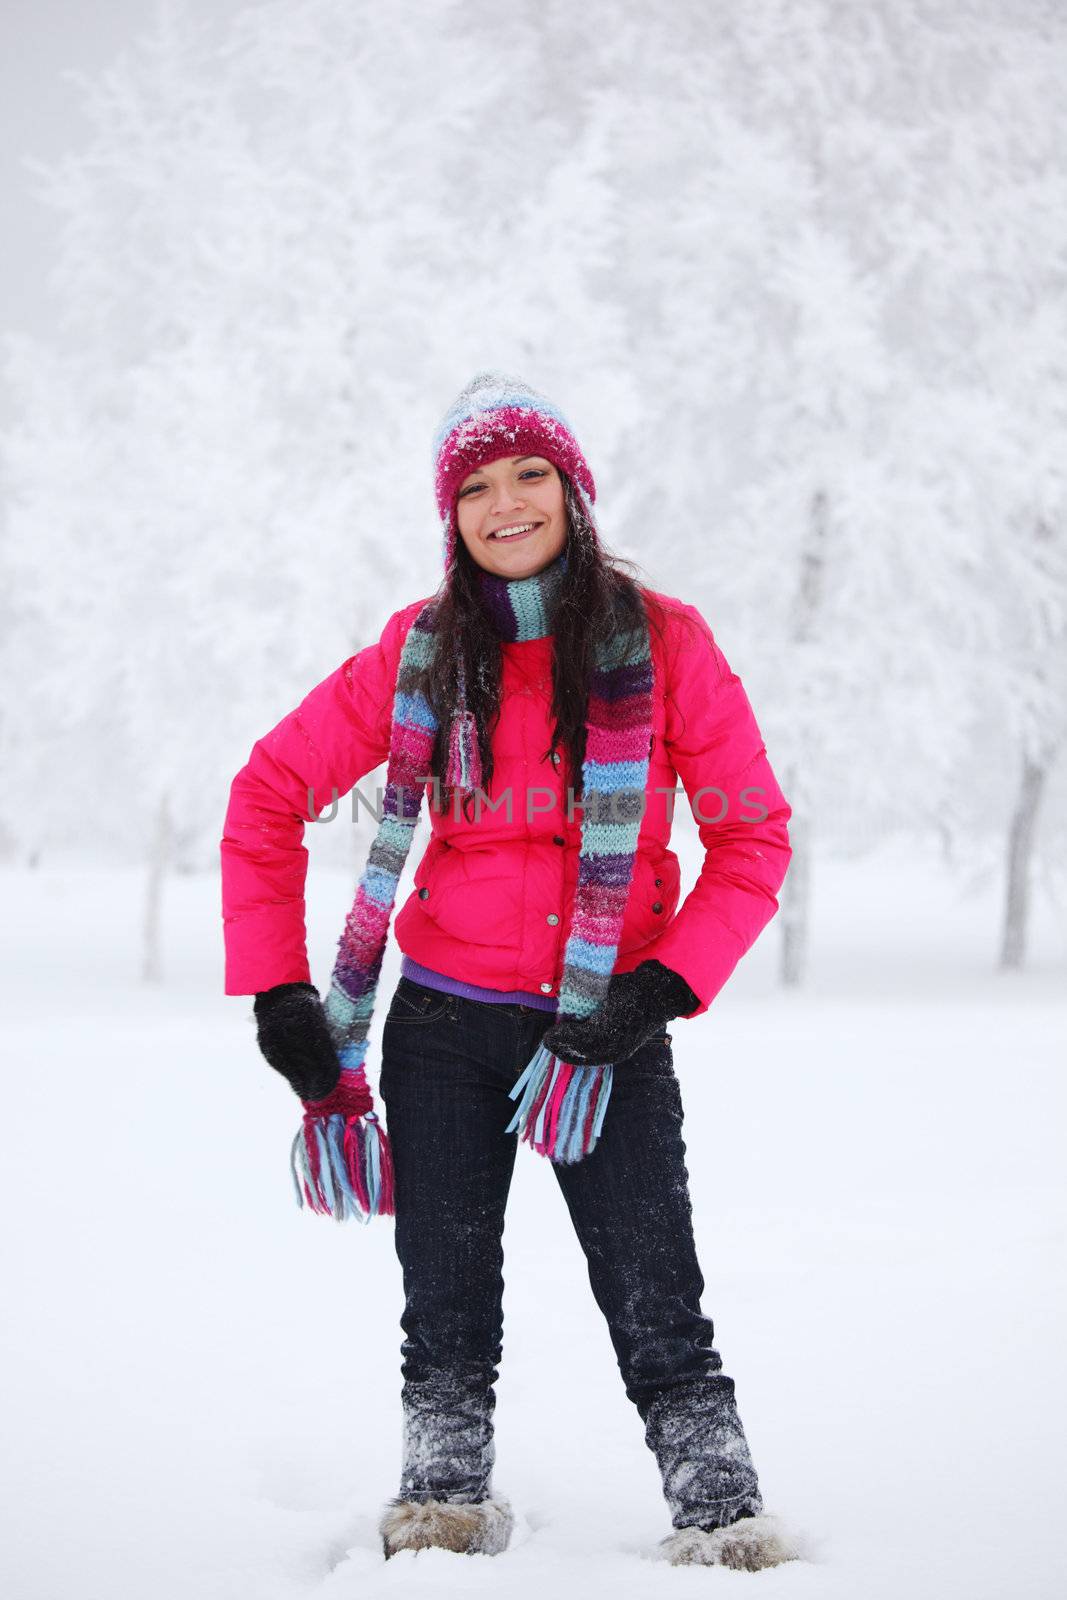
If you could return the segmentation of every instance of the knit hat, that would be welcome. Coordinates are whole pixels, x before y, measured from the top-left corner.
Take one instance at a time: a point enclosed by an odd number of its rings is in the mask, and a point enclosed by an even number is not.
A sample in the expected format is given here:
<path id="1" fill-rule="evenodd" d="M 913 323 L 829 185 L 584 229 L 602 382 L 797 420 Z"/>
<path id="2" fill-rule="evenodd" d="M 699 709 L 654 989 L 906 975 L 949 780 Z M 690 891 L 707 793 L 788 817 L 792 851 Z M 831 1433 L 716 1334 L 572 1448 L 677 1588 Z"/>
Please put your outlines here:
<path id="1" fill-rule="evenodd" d="M 298 1203 L 341 1220 L 393 1213 L 393 1169 L 387 1136 L 379 1123 L 364 1072 L 369 1030 L 396 893 L 419 817 L 439 721 L 418 683 L 449 643 L 436 638 L 437 601 L 423 605 L 406 635 L 398 664 L 382 818 L 341 937 L 324 1011 L 343 1069 L 336 1089 L 322 1102 L 304 1102 L 304 1122 L 292 1145 L 291 1166 Z M 582 822 L 576 893 L 561 975 L 557 1015 L 588 1017 L 598 1009 L 608 991 L 632 880 L 649 766 L 653 704 L 653 666 L 647 622 L 626 634 L 608 630 L 598 643 L 589 689 L 582 781 Z M 481 374 L 463 391 L 438 433 L 438 500 L 451 525 L 457 487 L 468 471 L 522 443 L 562 466 L 592 499 L 594 479 L 559 411 L 524 385 Z M 577 1065 L 558 1060 L 542 1043 L 510 1092 L 519 1105 L 509 1128 L 555 1162 L 576 1162 L 594 1150 L 607 1109 L 613 1078 L 613 1063 Z M 566 548 L 542 572 L 512 580 L 479 567 L 477 577 L 485 607 L 503 641 L 548 635 L 568 566 Z M 462 699 L 452 712 L 447 779 L 463 791 L 477 784 L 464 735 Z"/>
<path id="2" fill-rule="evenodd" d="M 503 455 L 540 454 L 569 476 L 582 496 L 590 523 L 595 525 L 591 508 L 596 496 L 595 481 L 570 425 L 558 407 L 516 377 L 483 370 L 470 381 L 444 416 L 434 439 L 434 472 L 435 492 L 444 532 L 444 562 L 446 573 L 455 558 L 457 533 L 456 496 L 465 476 Z"/>

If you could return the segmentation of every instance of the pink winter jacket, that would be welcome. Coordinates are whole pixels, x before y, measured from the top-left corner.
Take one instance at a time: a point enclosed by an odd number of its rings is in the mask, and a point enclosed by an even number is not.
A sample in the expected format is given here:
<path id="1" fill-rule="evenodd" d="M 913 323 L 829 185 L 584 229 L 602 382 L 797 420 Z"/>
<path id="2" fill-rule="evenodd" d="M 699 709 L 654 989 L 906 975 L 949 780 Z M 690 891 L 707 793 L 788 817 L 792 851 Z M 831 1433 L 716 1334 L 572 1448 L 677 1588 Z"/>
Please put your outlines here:
<path id="1" fill-rule="evenodd" d="M 652 753 L 633 881 L 614 970 L 626 972 L 652 956 L 682 975 L 702 1002 L 688 1016 L 703 1014 L 774 913 L 791 854 L 786 827 L 791 811 L 776 781 L 748 697 L 696 607 L 648 590 L 664 628 L 651 628 L 655 689 Z M 567 756 L 555 763 L 542 759 L 551 742 L 551 636 L 503 645 L 502 712 L 492 740 L 495 769 L 487 803 L 469 821 L 455 804 L 439 815 L 424 798 L 433 832 L 393 926 L 400 949 L 419 963 L 447 975 L 489 988 L 558 994 L 576 884 L 582 811 L 579 798 L 567 817 Z M 310 787 L 317 812 L 329 807 L 335 789 L 342 798 L 388 757 L 393 696 L 401 647 L 424 598 L 391 615 L 379 640 L 348 659 L 256 744 L 232 784 L 221 847 L 226 994 L 253 994 L 283 982 L 311 981 L 305 943 L 304 897 L 307 852 L 302 843 Z M 706 856 L 697 881 L 679 909 L 680 863 L 668 844 L 679 778 L 697 821 Z M 374 786 L 361 786 L 369 807 L 381 802 Z M 511 789 L 511 818 L 503 798 Z"/>

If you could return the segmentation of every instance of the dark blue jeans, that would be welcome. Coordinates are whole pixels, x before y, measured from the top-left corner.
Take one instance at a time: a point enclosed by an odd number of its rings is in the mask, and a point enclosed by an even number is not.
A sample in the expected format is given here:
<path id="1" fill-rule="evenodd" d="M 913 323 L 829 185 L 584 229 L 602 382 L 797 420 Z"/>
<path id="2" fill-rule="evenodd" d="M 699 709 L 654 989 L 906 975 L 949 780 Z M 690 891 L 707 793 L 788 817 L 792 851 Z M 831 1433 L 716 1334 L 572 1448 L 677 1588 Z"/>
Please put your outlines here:
<path id="1" fill-rule="evenodd" d="M 476 1503 L 492 1494 L 494 1388 L 502 1352 L 503 1227 L 518 1138 L 504 1132 L 517 1107 L 508 1095 L 553 1018 L 551 1013 L 522 1005 L 489 1003 L 452 996 L 401 977 L 385 1021 L 380 1089 L 395 1163 L 395 1237 L 407 1302 L 401 1319 L 404 1435 L 400 1497 Z M 592 1291 L 608 1325 L 627 1395 L 637 1408 L 659 1467 L 674 1528 L 721 1526 L 762 1509 L 756 1474 L 735 1403 L 733 1386 L 713 1345 L 713 1322 L 699 1308 L 704 1282 L 696 1255 L 682 1131 L 683 1112 L 669 1035 L 664 1033 L 617 1067 L 600 1140 L 592 1153 L 571 1166 L 551 1163 L 587 1261 Z"/>

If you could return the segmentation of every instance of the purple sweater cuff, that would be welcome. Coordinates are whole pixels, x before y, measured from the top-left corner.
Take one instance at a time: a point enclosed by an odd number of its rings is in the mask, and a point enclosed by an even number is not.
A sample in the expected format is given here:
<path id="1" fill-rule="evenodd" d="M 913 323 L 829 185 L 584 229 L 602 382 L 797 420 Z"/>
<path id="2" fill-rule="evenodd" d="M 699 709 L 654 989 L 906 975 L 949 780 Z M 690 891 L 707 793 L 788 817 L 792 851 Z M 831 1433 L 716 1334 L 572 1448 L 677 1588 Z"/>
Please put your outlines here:
<path id="1" fill-rule="evenodd" d="M 521 1004 L 553 1013 L 557 1012 L 558 1002 L 556 998 L 522 990 L 501 991 L 468 983 L 437 972 L 418 963 L 405 954 L 401 966 L 402 976 L 431 988 L 474 1000 L 495 1003 Z"/>

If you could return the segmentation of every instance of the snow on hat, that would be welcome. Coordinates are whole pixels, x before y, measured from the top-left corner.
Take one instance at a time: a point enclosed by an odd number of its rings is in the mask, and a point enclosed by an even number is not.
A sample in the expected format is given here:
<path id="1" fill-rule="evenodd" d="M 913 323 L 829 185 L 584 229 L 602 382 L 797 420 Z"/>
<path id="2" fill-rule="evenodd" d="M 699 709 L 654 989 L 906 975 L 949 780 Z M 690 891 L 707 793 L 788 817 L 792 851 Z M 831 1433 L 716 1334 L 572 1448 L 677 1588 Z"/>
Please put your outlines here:
<path id="1" fill-rule="evenodd" d="M 569 423 L 559 408 L 519 379 L 487 370 L 475 375 L 450 407 L 438 429 L 434 440 L 435 494 L 444 530 L 444 554 L 446 571 L 454 561 L 457 530 L 455 512 L 458 491 L 464 478 L 477 468 L 504 455 L 531 453 L 542 455 L 567 474 L 585 497 L 587 511 L 596 498 L 594 479 Z"/>

